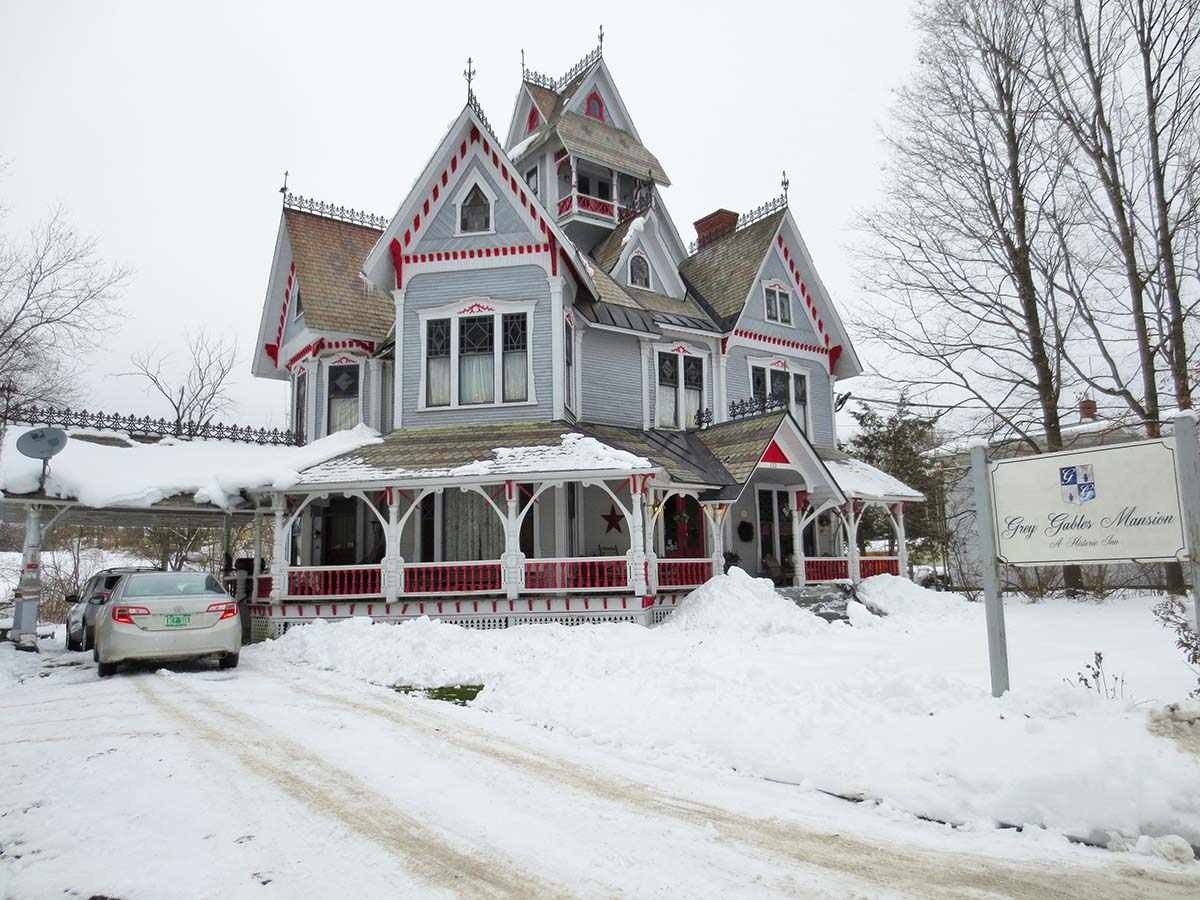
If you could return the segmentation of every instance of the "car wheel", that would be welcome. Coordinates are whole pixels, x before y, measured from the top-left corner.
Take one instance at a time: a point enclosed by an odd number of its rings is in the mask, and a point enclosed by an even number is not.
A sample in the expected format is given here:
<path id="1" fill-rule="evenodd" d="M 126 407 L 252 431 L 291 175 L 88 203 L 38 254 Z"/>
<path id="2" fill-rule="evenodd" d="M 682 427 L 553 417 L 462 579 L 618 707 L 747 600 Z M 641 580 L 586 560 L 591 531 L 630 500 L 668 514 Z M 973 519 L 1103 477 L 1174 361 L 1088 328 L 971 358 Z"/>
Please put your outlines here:
<path id="1" fill-rule="evenodd" d="M 80 649 L 78 643 L 73 638 L 68 629 L 65 640 L 65 646 L 67 651 L 76 651 Z"/>
<path id="2" fill-rule="evenodd" d="M 99 677 L 105 678 L 115 674 L 117 667 L 117 663 L 113 662 L 107 663 L 103 662 L 99 662 L 97 668 Z"/>
<path id="3" fill-rule="evenodd" d="M 82 632 L 81 645 L 81 650 L 86 651 L 90 647 L 94 647 L 95 643 L 94 633 L 85 627 Z"/>
<path id="4" fill-rule="evenodd" d="M 237 668 L 239 661 L 239 653 L 232 653 L 221 656 L 219 660 L 219 666 L 223 669 Z"/>

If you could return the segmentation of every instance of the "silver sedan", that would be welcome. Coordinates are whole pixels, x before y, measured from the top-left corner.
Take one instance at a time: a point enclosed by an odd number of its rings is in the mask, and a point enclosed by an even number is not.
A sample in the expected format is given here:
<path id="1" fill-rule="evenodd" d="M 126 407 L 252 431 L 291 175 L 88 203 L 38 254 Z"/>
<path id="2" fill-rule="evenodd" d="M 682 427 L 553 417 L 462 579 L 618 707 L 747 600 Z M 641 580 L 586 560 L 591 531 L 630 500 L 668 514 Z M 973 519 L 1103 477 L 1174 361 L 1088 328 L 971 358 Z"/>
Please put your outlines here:
<path id="1" fill-rule="evenodd" d="M 216 655 L 223 669 L 237 666 L 241 642 L 241 624 L 236 603 L 210 574 L 183 572 L 175 573 L 155 572 L 126 575 L 115 589 L 96 618 L 96 656 L 100 677 L 112 675 L 121 662 L 140 660 L 169 661 Z"/>

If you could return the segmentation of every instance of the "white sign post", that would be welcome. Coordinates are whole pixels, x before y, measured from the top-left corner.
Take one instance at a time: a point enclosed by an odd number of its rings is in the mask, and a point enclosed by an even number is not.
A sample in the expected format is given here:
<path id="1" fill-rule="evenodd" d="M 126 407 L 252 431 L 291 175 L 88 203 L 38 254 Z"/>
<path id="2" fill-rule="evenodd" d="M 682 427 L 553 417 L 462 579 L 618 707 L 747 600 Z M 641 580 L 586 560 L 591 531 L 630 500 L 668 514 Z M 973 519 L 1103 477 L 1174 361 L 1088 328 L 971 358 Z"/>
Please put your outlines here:
<path id="1" fill-rule="evenodd" d="M 1009 686 L 1003 611 L 997 562 L 1020 566 L 1186 561 L 1195 598 L 1200 582 L 1200 455 L 1196 440 L 1196 422 L 1189 416 L 1176 417 L 1174 440 L 1151 440 L 989 461 L 983 447 L 972 448 L 971 457 L 988 628 L 989 653 L 993 696 L 1000 696 Z M 1200 630 L 1200 608 L 1195 626 Z"/>

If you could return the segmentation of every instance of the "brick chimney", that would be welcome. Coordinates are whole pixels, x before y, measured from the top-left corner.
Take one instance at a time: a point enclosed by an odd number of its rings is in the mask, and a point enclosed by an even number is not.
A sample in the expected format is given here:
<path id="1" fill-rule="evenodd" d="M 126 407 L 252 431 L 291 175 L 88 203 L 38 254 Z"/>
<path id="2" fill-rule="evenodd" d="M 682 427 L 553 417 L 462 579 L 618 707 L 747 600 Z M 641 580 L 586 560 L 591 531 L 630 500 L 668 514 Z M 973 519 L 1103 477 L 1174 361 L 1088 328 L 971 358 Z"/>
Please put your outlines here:
<path id="1" fill-rule="evenodd" d="M 722 208 L 711 213 L 694 222 L 697 236 L 697 249 L 702 249 L 713 241 L 735 229 L 738 219 L 738 213 Z"/>
<path id="2" fill-rule="evenodd" d="M 1096 400 L 1088 396 L 1080 397 L 1078 408 L 1081 422 L 1086 422 L 1095 421 L 1098 416 L 1098 408 Z"/>

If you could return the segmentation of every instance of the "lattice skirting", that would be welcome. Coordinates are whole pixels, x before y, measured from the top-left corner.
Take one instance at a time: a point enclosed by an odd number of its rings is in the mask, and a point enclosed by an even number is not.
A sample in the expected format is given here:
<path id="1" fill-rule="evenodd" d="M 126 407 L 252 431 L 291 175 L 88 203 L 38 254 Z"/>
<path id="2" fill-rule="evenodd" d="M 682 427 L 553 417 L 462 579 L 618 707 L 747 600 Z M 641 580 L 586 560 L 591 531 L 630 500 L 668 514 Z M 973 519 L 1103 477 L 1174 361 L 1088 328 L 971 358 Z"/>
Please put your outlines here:
<path id="1" fill-rule="evenodd" d="M 260 641 L 280 637 L 291 628 L 319 619 L 335 621 L 356 617 L 366 617 L 378 622 L 400 623 L 424 616 L 469 628 L 488 630 L 530 624 L 556 623 L 570 625 L 597 623 L 629 623 L 647 626 L 659 624 L 670 615 L 684 593 L 643 598 L 627 597 L 546 598 L 494 601 L 454 600 L 384 603 L 380 602 L 253 604 L 246 609 L 250 619 L 250 641 Z"/>

